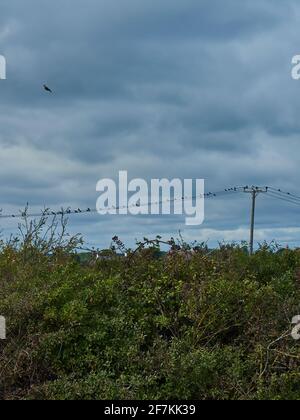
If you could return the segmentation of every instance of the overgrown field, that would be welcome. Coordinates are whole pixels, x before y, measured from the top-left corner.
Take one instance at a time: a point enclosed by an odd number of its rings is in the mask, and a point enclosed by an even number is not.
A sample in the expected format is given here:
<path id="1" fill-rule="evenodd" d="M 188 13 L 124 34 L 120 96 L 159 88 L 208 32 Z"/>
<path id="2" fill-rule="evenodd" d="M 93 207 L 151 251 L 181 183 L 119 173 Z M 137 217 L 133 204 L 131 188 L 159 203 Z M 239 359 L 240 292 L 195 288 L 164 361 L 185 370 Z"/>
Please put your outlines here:
<path id="1" fill-rule="evenodd" d="M 177 246 L 171 241 L 172 252 L 163 256 L 158 255 L 159 240 L 140 244 L 137 251 L 121 258 L 112 251 L 108 257 L 96 259 L 91 255 L 90 261 L 81 262 L 74 252 L 78 244 L 77 238 L 55 240 L 54 236 L 41 239 L 40 227 L 31 225 L 20 240 L 1 245 L 0 257 L 0 314 L 7 318 L 8 340 L 0 342 L 0 399 L 300 399 L 300 344 L 291 337 L 291 319 L 300 313 L 300 252 L 263 247 L 251 258 L 242 246 L 222 246 L 218 251 L 209 252 L 203 245 L 192 249 L 182 244 Z M 121 247 L 120 241 L 115 237 L 116 244 Z"/>

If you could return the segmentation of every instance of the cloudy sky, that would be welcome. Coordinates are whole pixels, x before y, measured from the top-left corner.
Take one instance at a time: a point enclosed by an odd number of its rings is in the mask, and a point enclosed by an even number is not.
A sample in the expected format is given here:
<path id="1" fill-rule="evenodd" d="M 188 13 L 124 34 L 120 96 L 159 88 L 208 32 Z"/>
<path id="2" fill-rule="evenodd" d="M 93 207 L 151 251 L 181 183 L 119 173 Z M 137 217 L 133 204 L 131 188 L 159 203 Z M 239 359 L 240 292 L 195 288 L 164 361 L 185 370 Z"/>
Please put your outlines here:
<path id="1" fill-rule="evenodd" d="M 100 178 L 116 178 L 119 170 L 128 170 L 130 178 L 205 178 L 207 192 L 239 185 L 269 185 L 300 194 L 300 83 L 291 78 L 291 58 L 300 52 L 300 3 L 295 0 L 68 0 L 37 1 L 2 0 L 0 20 L 0 53 L 7 59 L 7 81 L 0 80 L 0 187 L 1 205 L 4 213 L 16 211 L 29 202 L 33 211 L 48 207 L 58 210 L 61 206 L 94 207 L 97 199 L 96 184 Z M 109 245 L 111 237 L 116 234 L 130 244 L 137 238 L 161 234 L 165 237 L 174 236 L 180 229 L 187 240 L 208 240 L 211 246 L 218 241 L 248 240 L 250 197 L 244 194 L 207 200 L 205 222 L 201 227 L 187 228 L 181 216 L 148 217 L 74 216 L 70 217 L 70 231 L 84 234 L 88 244 L 104 247 Z M 277 239 L 283 244 L 300 245 L 300 207 L 283 201 L 261 196 L 257 204 L 257 241 Z M 14 229 L 17 221 L 0 220 L 4 236 Z M 41 88 L 45 82 L 56 92 L 49 96 Z"/>

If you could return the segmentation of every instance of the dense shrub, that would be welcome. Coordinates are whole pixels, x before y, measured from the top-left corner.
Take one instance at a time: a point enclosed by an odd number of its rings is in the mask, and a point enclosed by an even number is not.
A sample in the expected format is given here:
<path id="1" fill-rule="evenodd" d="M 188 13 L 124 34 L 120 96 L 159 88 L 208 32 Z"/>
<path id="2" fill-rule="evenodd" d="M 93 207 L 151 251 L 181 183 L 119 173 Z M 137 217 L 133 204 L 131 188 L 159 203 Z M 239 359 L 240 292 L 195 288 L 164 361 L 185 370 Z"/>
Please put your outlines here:
<path id="1" fill-rule="evenodd" d="M 138 250 L 121 259 L 114 250 L 103 258 L 93 258 L 83 263 L 74 253 L 78 243 L 74 238 L 56 243 L 50 248 L 36 240 L 41 233 L 36 225 L 28 236 L 28 228 L 23 240 L 2 244 L 0 255 L 0 314 L 7 317 L 8 340 L 0 342 L 0 398 L 5 399 L 265 399 L 300 399 L 300 360 L 299 343 L 291 339 L 291 319 L 300 312 L 300 255 L 298 251 L 276 249 L 264 246 L 254 255 L 250 257 L 243 246 L 223 246 L 211 252 L 203 247 L 197 247 L 193 250 L 171 244 L 172 252 L 164 255 L 158 254 L 158 242 L 148 243 L 150 251 L 139 245 Z"/>

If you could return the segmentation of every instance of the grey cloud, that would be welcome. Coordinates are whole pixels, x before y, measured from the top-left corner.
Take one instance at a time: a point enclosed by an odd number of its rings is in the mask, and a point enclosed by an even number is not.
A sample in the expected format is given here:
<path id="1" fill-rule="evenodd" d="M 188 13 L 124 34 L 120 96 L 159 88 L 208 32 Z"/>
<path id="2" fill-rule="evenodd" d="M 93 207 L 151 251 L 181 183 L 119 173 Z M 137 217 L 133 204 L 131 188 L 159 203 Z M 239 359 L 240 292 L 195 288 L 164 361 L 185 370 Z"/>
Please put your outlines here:
<path id="1" fill-rule="evenodd" d="M 35 209 L 51 206 L 58 208 L 62 205 L 93 206 L 97 198 L 95 186 L 99 177 L 116 177 L 119 170 L 128 169 L 131 177 L 205 178 L 209 191 L 237 184 L 271 184 L 300 193 L 297 180 L 299 175 L 299 84 L 290 78 L 291 56 L 299 52 L 300 7 L 297 1 L 251 0 L 202 1 L 156 0 L 149 1 L 131 0 L 59 0 L 50 2 L 3 0 L 1 5 L 0 28 L 0 53 L 6 55 L 8 66 L 8 80 L 0 82 L 0 167 L 2 207 L 8 211 L 22 208 L 28 200 Z M 88 240 L 101 246 L 108 244 L 110 235 L 120 233 L 129 241 L 138 236 L 161 233 L 173 235 L 181 228 L 188 237 L 198 238 L 211 232 L 215 244 L 217 236 L 243 235 L 247 230 L 249 206 L 248 197 L 212 201 L 207 203 L 206 222 L 201 230 L 186 229 L 181 218 L 86 218 L 82 216 L 71 219 L 71 229 L 85 234 Z M 260 234 L 273 239 L 270 226 L 277 227 L 273 234 L 285 239 L 291 234 L 278 227 L 296 229 L 298 222 L 297 208 L 267 198 L 259 202 L 258 225 Z M 52 96 L 45 95 L 41 88 L 46 81 L 56 93 Z"/>

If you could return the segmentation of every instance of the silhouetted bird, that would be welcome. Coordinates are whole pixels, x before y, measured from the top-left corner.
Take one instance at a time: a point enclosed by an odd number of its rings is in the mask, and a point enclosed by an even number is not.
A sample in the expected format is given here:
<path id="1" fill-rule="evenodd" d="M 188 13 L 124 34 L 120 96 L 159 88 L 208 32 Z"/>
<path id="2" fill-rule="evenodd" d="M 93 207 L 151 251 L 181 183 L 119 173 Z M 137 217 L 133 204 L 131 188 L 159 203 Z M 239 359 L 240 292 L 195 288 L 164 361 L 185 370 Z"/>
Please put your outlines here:
<path id="1" fill-rule="evenodd" d="M 43 86 L 45 91 L 50 93 L 54 93 L 53 92 L 48 86 L 44 84 Z"/>

